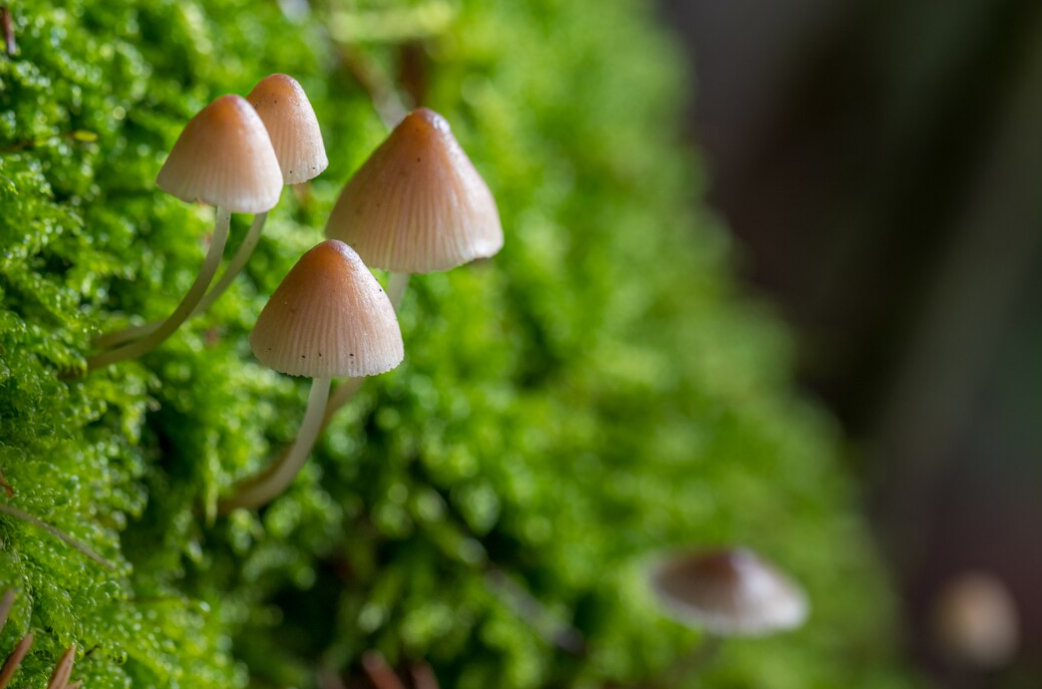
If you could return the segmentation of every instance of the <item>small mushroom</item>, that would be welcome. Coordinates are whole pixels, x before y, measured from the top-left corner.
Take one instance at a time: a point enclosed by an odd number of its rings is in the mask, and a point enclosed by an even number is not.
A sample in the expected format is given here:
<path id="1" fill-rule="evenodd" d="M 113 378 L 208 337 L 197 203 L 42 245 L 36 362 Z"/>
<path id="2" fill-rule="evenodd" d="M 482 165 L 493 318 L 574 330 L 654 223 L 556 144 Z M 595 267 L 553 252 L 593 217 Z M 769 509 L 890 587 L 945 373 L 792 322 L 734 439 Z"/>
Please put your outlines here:
<path id="1" fill-rule="evenodd" d="M 470 261 L 495 255 L 503 246 L 503 232 L 495 201 L 488 187 L 455 138 L 448 123 L 441 115 L 427 108 L 419 108 L 405 117 L 355 174 L 343 190 L 327 222 L 326 236 L 341 240 L 353 247 L 369 266 L 389 271 L 388 294 L 396 309 L 408 283 L 409 274 L 449 270 Z M 330 406 L 330 415 L 347 401 L 358 385 L 344 384 L 337 389 Z"/>
<path id="2" fill-rule="evenodd" d="M 227 95 L 215 100 L 192 119 L 180 135 L 158 176 L 157 183 L 161 189 L 187 202 L 201 201 L 215 206 L 215 228 L 210 247 L 201 270 L 189 291 L 173 314 L 137 341 L 103 352 L 88 359 L 88 368 L 93 369 L 145 354 L 163 342 L 191 315 L 204 296 L 218 268 L 227 238 L 231 212 L 262 213 L 271 209 L 278 201 L 282 186 L 282 176 L 270 138 L 258 113 L 242 97 Z M 117 335 L 105 339 L 111 342 L 120 339 Z"/>
<path id="3" fill-rule="evenodd" d="M 329 166 L 317 117 L 303 89 L 295 79 L 285 74 L 274 74 L 261 80 L 247 96 L 247 101 L 253 106 L 268 132 L 285 184 L 297 184 L 315 178 Z M 256 215 L 245 237 L 220 278 L 208 291 L 193 311 L 191 317 L 203 313 L 222 296 L 245 266 L 259 242 L 269 212 L 265 211 Z M 130 327 L 99 339 L 97 344 L 111 346 L 135 339 L 153 331 L 161 325 L 162 321 L 154 321 L 143 325 Z"/>
<path id="4" fill-rule="evenodd" d="M 302 87 L 292 77 L 282 74 L 273 74 L 260 81 L 247 97 L 265 125 L 277 158 L 285 184 L 300 184 L 315 178 L 328 167 L 328 160 L 316 115 Z M 221 277 L 195 310 L 196 314 L 206 311 L 228 288 L 246 264 L 258 244 L 268 213 L 263 211 L 256 216 L 246 236 Z"/>
<path id="5" fill-rule="evenodd" d="M 496 204 L 486 184 L 454 137 L 447 121 L 432 110 L 420 108 L 407 115 L 357 172 L 342 192 L 327 223 L 326 235 L 350 244 L 368 265 L 396 273 L 423 273 L 448 270 L 476 259 L 494 256 L 503 246 L 503 234 Z"/>
<path id="6" fill-rule="evenodd" d="M 395 312 L 387 296 L 354 250 L 338 240 L 327 240 L 308 251 L 285 277 L 262 311 L 250 336 L 251 349 L 262 364 L 288 375 L 312 377 L 313 381 L 306 412 L 297 438 L 291 448 L 265 472 L 239 486 L 234 497 L 222 502 L 221 511 L 242 507 L 256 508 L 265 504 L 278 495 L 291 483 L 309 455 L 321 427 L 332 376 L 370 376 L 392 370 L 404 359 L 404 348 Z"/>
<path id="7" fill-rule="evenodd" d="M 808 615 L 808 605 L 805 595 L 794 582 L 750 550 L 739 548 L 676 556 L 659 565 L 652 573 L 651 581 L 654 592 L 670 616 L 683 624 L 723 637 L 746 636 L 760 636 L 799 627 Z"/>
<path id="8" fill-rule="evenodd" d="M 1007 665 L 1016 653 L 1019 643 L 1019 626 L 1016 605 L 1006 586 L 996 577 L 987 573 L 971 572 L 959 576 L 944 585 L 934 601 L 932 619 L 933 638 L 938 650 L 951 662 L 958 665 L 986 670 L 999 668 Z"/>

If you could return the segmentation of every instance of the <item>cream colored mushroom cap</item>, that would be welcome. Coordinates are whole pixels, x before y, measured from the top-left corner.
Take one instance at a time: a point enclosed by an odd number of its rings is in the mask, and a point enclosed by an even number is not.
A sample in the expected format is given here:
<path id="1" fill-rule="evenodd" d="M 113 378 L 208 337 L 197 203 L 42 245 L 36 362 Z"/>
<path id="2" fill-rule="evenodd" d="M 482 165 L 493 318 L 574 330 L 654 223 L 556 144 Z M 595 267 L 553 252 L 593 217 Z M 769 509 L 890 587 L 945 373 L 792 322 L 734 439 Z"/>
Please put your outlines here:
<path id="1" fill-rule="evenodd" d="M 262 311 L 248 340 L 253 352 L 262 363 L 282 373 L 317 378 L 349 376 L 354 377 L 374 375 L 393 369 L 404 359 L 403 342 L 395 312 L 386 294 L 354 250 L 337 240 L 326 240 L 305 253 L 283 280 Z"/>
<path id="2" fill-rule="evenodd" d="M 320 128 L 316 115 L 303 89 L 295 79 L 285 74 L 273 74 L 260 81 L 247 96 L 247 100 L 254 107 L 267 129 L 286 184 L 296 184 L 315 178 L 328 167 L 328 161 Z"/>
<path id="3" fill-rule="evenodd" d="M 956 663 L 983 669 L 1002 667 L 1012 660 L 1018 649 L 1020 632 L 1016 605 L 1007 587 L 993 575 L 981 572 L 966 573 L 947 583 L 934 601 L 932 619 L 934 640 L 939 650 Z"/>
<path id="4" fill-rule="evenodd" d="M 743 549 L 729 549 L 694 555 L 684 555 L 669 559 L 657 567 L 652 576 L 652 588 L 671 615 L 682 623 L 724 636 L 759 636 L 798 627 L 806 620 L 809 608 L 805 595 L 794 582 L 750 551 Z"/>
<path id="5" fill-rule="evenodd" d="M 256 213 L 268 211 L 277 204 L 283 184 L 281 172 L 269 136 L 258 114 L 244 99 L 235 95 L 226 95 L 218 98 L 192 118 L 180 135 L 158 175 L 157 184 L 162 190 L 188 202 L 201 201 L 233 212 Z"/>
<path id="6" fill-rule="evenodd" d="M 493 256 L 503 246 L 503 234 L 497 207 L 489 189 L 454 137 L 445 119 L 429 109 L 421 108 L 409 114 L 357 172 L 344 189 L 333 210 L 326 227 L 326 237 L 339 239 L 351 245 L 370 266 L 397 272 L 420 273 L 447 270 L 476 259 Z"/>

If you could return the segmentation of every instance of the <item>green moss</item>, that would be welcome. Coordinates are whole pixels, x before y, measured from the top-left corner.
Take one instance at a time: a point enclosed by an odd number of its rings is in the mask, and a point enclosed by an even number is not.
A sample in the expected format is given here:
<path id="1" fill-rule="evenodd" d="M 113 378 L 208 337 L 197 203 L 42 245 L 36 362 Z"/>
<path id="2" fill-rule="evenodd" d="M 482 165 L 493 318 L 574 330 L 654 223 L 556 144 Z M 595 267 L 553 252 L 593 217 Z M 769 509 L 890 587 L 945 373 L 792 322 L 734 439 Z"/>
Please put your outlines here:
<path id="1" fill-rule="evenodd" d="M 318 670 L 357 673 L 361 651 L 375 646 L 394 662 L 427 657 L 447 687 L 515 689 L 636 682 L 657 675 L 697 642 L 696 636 L 657 616 L 638 577 L 641 559 L 662 546 L 746 542 L 781 562 L 808 585 L 816 611 L 807 629 L 777 639 L 733 644 L 706 677 L 715 687 L 901 686 L 888 643 L 889 600 L 837 457 L 838 437 L 830 421 L 792 392 L 790 337 L 774 317 L 736 292 L 727 234 L 690 202 L 701 183 L 698 168 L 676 147 L 680 61 L 644 4 L 633 0 L 311 4 L 310 14 L 288 20 L 277 3 L 236 0 L 37 0 L 12 6 L 19 53 L 0 60 L 0 467 L 18 493 L 10 502 L 68 531 L 117 566 L 111 573 L 27 524 L 0 517 L 0 586 L 22 592 L 0 644 L 5 652 L 30 628 L 39 636 L 19 684 L 41 686 L 61 648 L 74 641 L 82 650 L 76 673 L 92 689 L 147 687 L 315 686 Z M 414 279 L 400 315 L 409 355 L 402 368 L 372 381 L 323 438 L 316 455 L 290 492 L 263 513 L 214 518 L 215 499 L 293 437 L 302 413 L 306 385 L 264 370 L 251 357 L 245 338 L 267 296 L 299 255 L 316 241 L 337 190 L 384 134 L 330 34 L 357 39 L 351 49 L 392 74 L 402 58 L 396 40 L 417 40 L 427 68 L 431 104 L 446 114 L 500 201 L 508 245 L 492 262 Z M 296 75 L 311 96 L 323 124 L 332 167 L 305 190 L 286 192 L 245 275 L 215 307 L 145 358 L 77 378 L 92 336 L 129 321 L 166 315 L 186 290 L 201 262 L 211 214 L 157 192 L 154 174 L 186 120 L 215 95 L 247 90 L 274 70 Z M 501 572 L 546 606 L 544 618 L 527 620 L 491 571 Z M 587 656 L 575 659 L 545 639 L 566 622 L 586 636 Z M 249 220 L 236 217 L 233 245 Z"/>

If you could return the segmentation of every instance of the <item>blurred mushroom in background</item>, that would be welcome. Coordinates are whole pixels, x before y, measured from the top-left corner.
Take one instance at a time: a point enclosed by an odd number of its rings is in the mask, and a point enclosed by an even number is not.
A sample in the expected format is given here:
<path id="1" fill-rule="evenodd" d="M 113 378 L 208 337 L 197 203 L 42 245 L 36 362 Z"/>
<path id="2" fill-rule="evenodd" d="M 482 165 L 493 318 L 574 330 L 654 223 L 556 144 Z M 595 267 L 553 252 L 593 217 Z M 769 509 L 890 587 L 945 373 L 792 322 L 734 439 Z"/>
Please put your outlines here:
<path id="1" fill-rule="evenodd" d="M 938 651 L 949 662 L 957 666 L 980 669 L 994 669 L 1007 665 L 1015 656 L 1019 643 L 1019 624 L 1015 603 L 1006 586 L 997 578 L 989 574 L 973 572 L 960 575 L 943 586 L 934 601 L 932 620 L 933 641 Z"/>

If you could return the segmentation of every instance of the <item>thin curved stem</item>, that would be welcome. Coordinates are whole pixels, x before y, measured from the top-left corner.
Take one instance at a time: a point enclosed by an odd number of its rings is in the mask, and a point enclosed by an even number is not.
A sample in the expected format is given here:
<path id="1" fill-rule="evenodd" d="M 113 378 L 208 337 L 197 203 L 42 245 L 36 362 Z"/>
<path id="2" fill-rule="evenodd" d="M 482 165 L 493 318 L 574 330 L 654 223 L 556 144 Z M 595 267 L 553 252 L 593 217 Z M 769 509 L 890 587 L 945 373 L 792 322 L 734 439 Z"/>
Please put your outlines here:
<path id="1" fill-rule="evenodd" d="M 268 213 L 256 214 L 248 232 L 218 282 L 209 290 L 188 317 L 193 318 L 205 312 L 229 287 L 245 266 L 259 242 Z M 144 324 L 130 327 L 100 336 L 93 342 L 96 346 L 105 349 L 129 342 L 149 334 L 162 325 L 163 320 L 155 320 Z"/>
<path id="2" fill-rule="evenodd" d="M 364 378 L 348 378 L 335 389 L 331 397 L 322 426 L 323 430 L 330 423 L 337 412 L 350 401 L 360 388 Z M 398 311 L 409 281 L 410 274 L 391 272 L 388 278 L 388 284 L 386 292 L 393 308 Z"/>
<path id="3" fill-rule="evenodd" d="M 111 570 L 115 569 L 113 565 L 95 553 L 86 545 L 53 526 L 34 516 L 10 505 L 0 503 L 0 512 L 24 521 L 49 533 L 80 552 L 106 569 Z"/>
<path id="4" fill-rule="evenodd" d="M 234 496 L 220 503 L 219 510 L 225 513 L 239 507 L 258 508 L 266 504 L 279 495 L 290 485 L 306 461 L 323 426 L 323 420 L 327 404 L 331 382 L 330 378 L 313 378 L 306 411 L 297 438 L 287 451 L 274 463 L 260 475 L 243 483 L 238 487 Z"/>
<path id="5" fill-rule="evenodd" d="M 243 241 L 236 253 L 228 264 L 224 273 L 217 283 L 208 292 L 192 313 L 191 318 L 203 313 L 226 292 L 234 280 L 243 269 L 259 243 L 268 213 L 264 212 L 255 216 L 250 228 Z"/>
<path id="6" fill-rule="evenodd" d="M 230 221 L 230 212 L 216 208 L 215 217 L 215 228 L 210 248 L 201 269 L 192 286 L 175 311 L 152 332 L 136 342 L 96 355 L 87 360 L 88 371 L 108 365 L 143 355 L 156 347 L 172 335 L 191 314 L 202 299 L 218 268 L 226 244 Z"/>

